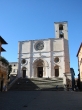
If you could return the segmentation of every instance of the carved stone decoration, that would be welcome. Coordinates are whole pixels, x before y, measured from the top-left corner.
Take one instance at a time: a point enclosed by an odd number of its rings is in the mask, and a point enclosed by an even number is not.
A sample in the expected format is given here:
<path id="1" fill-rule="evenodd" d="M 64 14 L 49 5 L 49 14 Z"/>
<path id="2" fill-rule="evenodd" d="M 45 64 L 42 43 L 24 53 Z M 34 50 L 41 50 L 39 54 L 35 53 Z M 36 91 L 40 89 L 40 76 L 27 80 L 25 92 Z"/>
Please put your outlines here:
<path id="1" fill-rule="evenodd" d="M 43 66 L 43 62 L 39 62 L 38 61 L 37 66 Z"/>

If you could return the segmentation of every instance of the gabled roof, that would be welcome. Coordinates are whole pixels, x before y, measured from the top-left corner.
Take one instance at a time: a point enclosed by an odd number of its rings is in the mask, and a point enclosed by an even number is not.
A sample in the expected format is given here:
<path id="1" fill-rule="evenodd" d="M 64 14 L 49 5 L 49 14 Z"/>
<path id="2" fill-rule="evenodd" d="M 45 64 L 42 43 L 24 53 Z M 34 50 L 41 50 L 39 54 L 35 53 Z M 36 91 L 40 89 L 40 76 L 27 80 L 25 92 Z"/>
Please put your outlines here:
<path id="1" fill-rule="evenodd" d="M 3 39 L 0 35 L 0 40 L 2 44 L 9 44 Z"/>
<path id="2" fill-rule="evenodd" d="M 77 55 L 78 58 L 78 55 L 82 46 L 82 43 L 81 42 Z"/>

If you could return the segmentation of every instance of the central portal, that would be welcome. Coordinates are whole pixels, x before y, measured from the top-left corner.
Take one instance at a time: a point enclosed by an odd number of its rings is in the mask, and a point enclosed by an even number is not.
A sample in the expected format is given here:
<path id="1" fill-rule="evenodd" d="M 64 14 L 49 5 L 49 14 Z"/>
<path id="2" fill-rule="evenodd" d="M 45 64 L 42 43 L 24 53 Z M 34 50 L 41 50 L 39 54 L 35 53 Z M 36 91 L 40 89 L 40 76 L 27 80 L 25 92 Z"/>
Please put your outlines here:
<path id="1" fill-rule="evenodd" d="M 43 67 L 37 67 L 38 71 L 38 77 L 42 78 L 43 76 Z"/>
<path id="2" fill-rule="evenodd" d="M 26 78 L 26 67 L 23 67 L 22 70 L 22 77 L 25 78 Z"/>
<path id="3" fill-rule="evenodd" d="M 26 70 L 23 70 L 23 78 L 27 77 L 26 76 Z"/>

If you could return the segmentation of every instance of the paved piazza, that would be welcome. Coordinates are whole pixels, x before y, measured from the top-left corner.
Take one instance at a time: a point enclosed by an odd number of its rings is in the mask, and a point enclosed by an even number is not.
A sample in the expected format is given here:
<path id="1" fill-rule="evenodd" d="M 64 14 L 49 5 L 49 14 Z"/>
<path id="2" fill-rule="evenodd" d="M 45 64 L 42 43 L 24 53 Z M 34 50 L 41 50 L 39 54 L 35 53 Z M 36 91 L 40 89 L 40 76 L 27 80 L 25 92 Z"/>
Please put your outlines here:
<path id="1" fill-rule="evenodd" d="M 0 110 L 82 110 L 82 92 L 78 92 L 64 91 L 9 91 L 7 92 L 0 92 Z"/>

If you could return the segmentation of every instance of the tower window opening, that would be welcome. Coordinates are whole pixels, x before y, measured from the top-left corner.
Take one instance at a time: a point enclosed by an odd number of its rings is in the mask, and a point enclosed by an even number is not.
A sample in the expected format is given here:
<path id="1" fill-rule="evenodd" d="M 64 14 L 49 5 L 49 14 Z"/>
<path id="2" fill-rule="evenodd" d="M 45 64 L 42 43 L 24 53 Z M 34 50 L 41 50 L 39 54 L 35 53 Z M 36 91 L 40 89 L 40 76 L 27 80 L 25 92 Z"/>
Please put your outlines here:
<path id="1" fill-rule="evenodd" d="M 64 34 L 61 29 L 60 31 L 59 29 L 59 36 L 60 38 L 64 38 Z"/>
<path id="2" fill-rule="evenodd" d="M 63 25 L 61 23 L 59 26 L 59 30 L 63 30 Z"/>
<path id="3" fill-rule="evenodd" d="M 62 34 L 60 34 L 60 38 L 64 38 L 64 35 Z"/>

